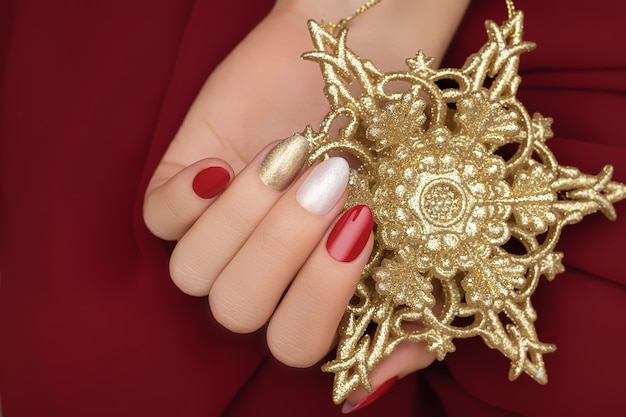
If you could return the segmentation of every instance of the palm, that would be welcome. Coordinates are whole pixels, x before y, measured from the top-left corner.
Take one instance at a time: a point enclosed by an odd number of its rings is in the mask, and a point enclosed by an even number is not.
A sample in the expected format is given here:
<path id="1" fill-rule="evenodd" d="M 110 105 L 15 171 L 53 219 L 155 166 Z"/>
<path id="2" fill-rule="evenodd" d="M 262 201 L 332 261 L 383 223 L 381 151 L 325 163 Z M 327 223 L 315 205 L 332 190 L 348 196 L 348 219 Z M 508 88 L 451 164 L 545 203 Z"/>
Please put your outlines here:
<path id="1" fill-rule="evenodd" d="M 308 125 L 319 123 L 329 107 L 322 91 L 323 84 L 317 64 L 301 60 L 300 55 L 312 49 L 305 16 L 294 11 L 275 10 L 252 32 L 210 76 L 189 113 L 165 160 L 175 162 L 180 169 L 204 157 L 217 157 L 228 161 L 238 173 L 267 142 L 284 138 Z M 375 14 L 365 14 L 356 20 L 350 34 L 352 48 L 360 55 L 373 60 L 380 69 L 403 68 L 405 58 L 412 56 L 420 44 L 426 47 L 426 53 L 440 57 L 452 32 L 448 26 L 440 26 L 435 30 L 417 19 L 428 19 L 427 15 L 415 15 L 419 18 L 397 15 L 387 17 L 406 30 L 389 30 Z M 379 10 L 386 14 L 384 2 Z"/>
<path id="2" fill-rule="evenodd" d="M 322 82 L 317 65 L 300 60 L 300 54 L 311 48 L 305 21 L 297 18 L 295 14 L 270 16 L 246 38 L 209 78 L 189 113 L 167 156 L 183 166 L 188 165 L 203 157 L 216 157 L 228 161 L 238 173 L 263 146 L 271 141 L 283 138 L 303 129 L 308 124 L 318 123 L 327 107 L 327 103 L 322 93 Z"/>

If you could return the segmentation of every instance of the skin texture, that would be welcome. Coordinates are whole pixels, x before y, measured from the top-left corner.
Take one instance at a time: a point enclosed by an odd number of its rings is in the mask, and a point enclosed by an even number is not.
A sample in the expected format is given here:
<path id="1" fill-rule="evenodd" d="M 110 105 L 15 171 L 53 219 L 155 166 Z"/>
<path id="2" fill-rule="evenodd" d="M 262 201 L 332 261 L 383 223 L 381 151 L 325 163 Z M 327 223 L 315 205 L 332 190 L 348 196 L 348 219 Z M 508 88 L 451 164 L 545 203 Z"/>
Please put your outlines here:
<path id="1" fill-rule="evenodd" d="M 289 366 L 306 367 L 315 364 L 333 347 L 338 323 L 357 283 L 372 246 L 373 236 L 358 257 L 350 262 L 340 262 L 330 257 L 324 243 L 347 198 L 346 190 L 326 214 L 313 214 L 297 203 L 296 193 L 312 169 L 305 170 L 292 186 L 282 191 L 271 190 L 260 179 L 259 170 L 263 160 L 280 138 L 284 138 L 321 118 L 328 106 L 322 94 L 322 81 L 317 64 L 300 60 L 300 53 L 312 49 L 305 21 L 310 18 L 335 21 L 352 14 L 363 2 L 326 0 L 307 1 L 283 0 L 277 2 L 272 12 L 223 62 L 207 80 L 154 174 L 147 190 L 144 207 L 144 221 L 154 234 L 164 239 L 178 241 L 170 262 L 171 278 L 181 290 L 190 295 L 207 297 L 214 317 L 229 330 L 241 333 L 253 332 L 267 324 L 267 344 L 276 358 Z M 354 51 L 373 61 L 383 70 L 402 68 L 404 60 L 420 49 L 440 60 L 463 14 L 468 0 L 387 0 L 351 22 L 348 41 Z M 402 377 L 431 363 L 434 358 L 417 344 L 399 348 L 372 373 L 372 384 L 375 388 L 394 376 Z M 197 173 L 209 167 L 222 167 L 234 179 L 221 195 L 206 199 L 194 194 L 191 184 Z M 361 387 L 347 399 L 350 404 L 358 404 L 367 394 Z M 260 66 L 249 62 L 264 62 Z"/>

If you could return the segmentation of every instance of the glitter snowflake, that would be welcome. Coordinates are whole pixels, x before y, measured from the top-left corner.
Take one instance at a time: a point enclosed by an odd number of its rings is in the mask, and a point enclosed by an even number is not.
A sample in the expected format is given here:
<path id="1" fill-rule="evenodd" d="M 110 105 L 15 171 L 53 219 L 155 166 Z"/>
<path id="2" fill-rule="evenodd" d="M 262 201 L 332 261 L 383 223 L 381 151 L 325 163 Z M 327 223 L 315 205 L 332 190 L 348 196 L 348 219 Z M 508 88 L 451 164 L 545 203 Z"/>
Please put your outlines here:
<path id="1" fill-rule="evenodd" d="M 403 341 L 422 342 L 441 360 L 455 349 L 454 339 L 478 336 L 511 360 L 510 380 L 524 372 L 540 383 L 548 382 L 542 356 L 556 347 L 539 341 L 534 326 L 536 315 L 530 300 L 541 276 L 552 279 L 563 270 L 561 253 L 553 252 L 563 227 L 599 210 L 612 219 L 616 218 L 612 203 L 626 197 L 626 186 L 611 181 L 612 169 L 609 165 L 597 176 L 590 176 L 574 168 L 560 166 L 545 143 L 552 135 L 550 119 L 537 114 L 531 117 L 515 96 L 521 80 L 517 72 L 520 54 L 533 50 L 534 44 L 522 40 L 523 13 L 512 10 L 508 20 L 501 25 L 486 21 L 488 40 L 479 52 L 469 57 L 461 69 L 433 69 L 433 61 L 420 52 L 407 61 L 408 71 L 383 73 L 371 62 L 358 57 L 346 45 L 347 29 L 336 36 L 312 20 L 309 27 L 315 50 L 303 56 L 320 64 L 330 108 L 318 131 L 308 126 L 304 132 L 312 146 L 311 162 L 341 151 L 355 157 L 361 165 L 351 173 L 349 205 L 367 204 L 374 212 L 376 246 L 341 325 L 336 358 L 322 368 L 335 373 L 334 402 L 341 402 L 360 384 L 370 390 L 369 371 Z"/>

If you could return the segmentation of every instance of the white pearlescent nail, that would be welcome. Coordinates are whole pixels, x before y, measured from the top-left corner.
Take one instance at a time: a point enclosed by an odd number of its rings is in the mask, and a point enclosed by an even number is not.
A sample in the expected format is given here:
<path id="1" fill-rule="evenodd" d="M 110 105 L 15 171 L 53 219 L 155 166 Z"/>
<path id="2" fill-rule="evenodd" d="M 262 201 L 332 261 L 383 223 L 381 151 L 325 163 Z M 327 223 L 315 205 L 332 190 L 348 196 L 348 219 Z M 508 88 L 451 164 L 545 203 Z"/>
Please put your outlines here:
<path id="1" fill-rule="evenodd" d="M 312 213 L 318 215 L 325 215 L 333 208 L 340 198 L 347 186 L 349 177 L 349 166 L 345 159 L 338 157 L 332 157 L 319 164 L 302 183 L 296 193 L 296 200 L 303 208 Z"/>

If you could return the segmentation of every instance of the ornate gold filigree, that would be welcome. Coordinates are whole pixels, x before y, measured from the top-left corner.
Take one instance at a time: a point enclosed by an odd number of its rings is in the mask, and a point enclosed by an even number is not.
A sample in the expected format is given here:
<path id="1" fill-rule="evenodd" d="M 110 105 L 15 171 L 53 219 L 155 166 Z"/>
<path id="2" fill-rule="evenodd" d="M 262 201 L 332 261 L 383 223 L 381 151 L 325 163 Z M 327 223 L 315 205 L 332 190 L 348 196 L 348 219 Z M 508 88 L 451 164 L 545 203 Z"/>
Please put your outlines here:
<path id="1" fill-rule="evenodd" d="M 599 210 L 612 220 L 616 217 L 612 203 L 626 197 L 626 186 L 611 181 L 612 168 L 608 166 L 597 176 L 586 175 L 574 168 L 560 166 L 544 142 L 552 136 L 551 119 L 536 114 L 531 117 L 515 96 L 521 80 L 517 72 L 520 54 L 533 50 L 534 44 L 522 40 L 523 14 L 511 7 L 509 19 L 501 25 L 486 21 L 488 40 L 479 52 L 469 57 L 461 69 L 437 69 L 421 51 L 407 61 L 408 71 L 383 73 L 371 62 L 358 57 L 346 46 L 347 28 L 335 35 L 313 21 L 308 23 L 315 50 L 302 56 L 320 64 L 330 108 L 318 131 L 308 126 L 303 133 L 312 145 L 311 162 L 328 157 L 331 153 L 347 152 L 358 160 L 360 166 L 351 173 L 349 205 L 367 204 L 374 212 L 376 246 L 355 293 L 355 301 L 348 306 L 340 328 L 341 338 L 335 359 L 323 366 L 324 371 L 336 373 L 333 400 L 338 403 L 360 384 L 371 391 L 368 373 L 402 341 L 425 342 L 439 360 L 455 350 L 454 339 L 478 336 L 511 360 L 510 380 L 524 372 L 541 384 L 548 382 L 542 355 L 554 351 L 556 346 L 539 342 L 534 325 L 536 318 L 530 299 L 542 275 L 550 280 L 563 270 L 561 253 L 553 252 L 563 227 Z"/>

